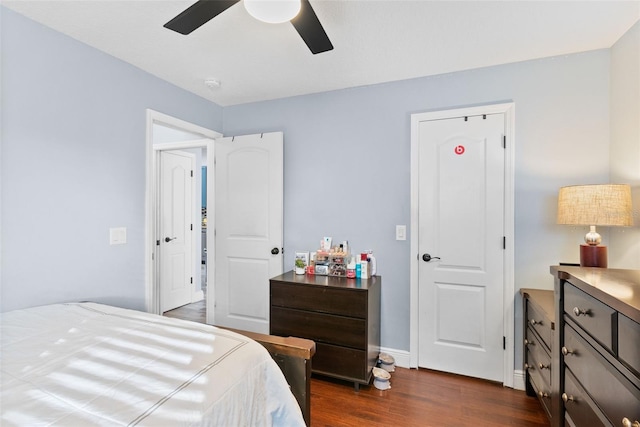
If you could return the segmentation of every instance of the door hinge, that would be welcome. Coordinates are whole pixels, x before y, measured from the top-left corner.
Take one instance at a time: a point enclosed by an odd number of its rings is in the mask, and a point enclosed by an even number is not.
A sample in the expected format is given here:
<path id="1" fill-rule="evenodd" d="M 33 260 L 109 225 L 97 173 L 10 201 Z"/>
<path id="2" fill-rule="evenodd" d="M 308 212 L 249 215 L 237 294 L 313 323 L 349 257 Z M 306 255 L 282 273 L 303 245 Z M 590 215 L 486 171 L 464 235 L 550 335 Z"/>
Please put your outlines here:
<path id="1" fill-rule="evenodd" d="M 190 283 L 193 284 L 193 277 L 190 278 Z"/>
<path id="2" fill-rule="evenodd" d="M 503 336 L 503 350 L 506 350 L 506 338 L 507 337 Z"/>
<path id="3" fill-rule="evenodd" d="M 193 231 L 193 224 L 190 224 L 190 230 Z"/>
<path id="4" fill-rule="evenodd" d="M 194 175 L 194 171 L 192 169 L 191 171 L 191 177 L 195 176 Z"/>
<path id="5" fill-rule="evenodd" d="M 503 236 L 503 249 L 506 249 L 506 236 Z"/>
<path id="6" fill-rule="evenodd" d="M 506 135 L 503 135 L 503 144 L 502 144 L 504 149 L 506 149 Z"/>

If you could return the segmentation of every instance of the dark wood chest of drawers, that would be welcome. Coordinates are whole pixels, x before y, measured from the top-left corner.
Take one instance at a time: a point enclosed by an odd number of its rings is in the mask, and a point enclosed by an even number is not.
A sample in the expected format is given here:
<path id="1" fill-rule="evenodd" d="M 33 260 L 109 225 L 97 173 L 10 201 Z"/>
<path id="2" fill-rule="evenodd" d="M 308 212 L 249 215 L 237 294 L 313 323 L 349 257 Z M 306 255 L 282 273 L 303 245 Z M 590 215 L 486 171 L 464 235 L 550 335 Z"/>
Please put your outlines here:
<path id="1" fill-rule="evenodd" d="M 560 320 L 558 330 L 554 339 L 553 364 L 555 382 L 553 397 L 558 401 L 553 426 L 605 426 L 640 427 L 640 271 L 570 267 L 551 267 L 555 278 L 556 317 Z"/>
<path id="2" fill-rule="evenodd" d="M 368 384 L 377 361 L 380 349 L 380 297 L 381 277 L 376 277 L 366 280 L 324 276 L 295 275 L 292 271 L 270 279 L 270 335 L 292 336 L 310 339 L 316 342 L 316 352 L 312 360 L 312 372 L 354 382 L 357 388 L 359 384 Z"/>
<path id="3" fill-rule="evenodd" d="M 554 297 L 554 292 L 550 290 L 521 289 L 524 306 L 524 349 L 523 353 L 525 374 L 526 394 L 538 397 L 547 415 L 551 420 L 553 411 L 551 372 L 552 366 L 552 359 L 553 337 L 555 332 Z"/>

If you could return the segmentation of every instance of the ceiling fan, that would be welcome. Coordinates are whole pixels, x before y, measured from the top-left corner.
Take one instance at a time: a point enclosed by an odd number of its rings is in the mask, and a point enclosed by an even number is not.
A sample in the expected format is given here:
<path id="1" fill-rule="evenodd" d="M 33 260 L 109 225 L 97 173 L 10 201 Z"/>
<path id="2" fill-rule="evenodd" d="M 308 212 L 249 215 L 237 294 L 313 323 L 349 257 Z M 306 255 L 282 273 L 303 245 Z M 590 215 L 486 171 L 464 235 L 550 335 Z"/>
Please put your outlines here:
<path id="1" fill-rule="evenodd" d="M 316 54 L 332 50 L 333 46 L 308 0 L 294 0 L 293 3 L 299 12 L 282 20 L 265 22 L 285 22 L 289 20 L 313 54 Z M 165 24 L 164 27 L 185 35 L 190 33 L 240 1 L 241 0 L 198 0 L 198 1 Z M 245 6 L 249 12 L 253 16 L 261 20 L 266 20 L 255 14 L 254 9 L 264 10 L 277 4 L 292 3 L 292 0 L 244 0 Z"/>

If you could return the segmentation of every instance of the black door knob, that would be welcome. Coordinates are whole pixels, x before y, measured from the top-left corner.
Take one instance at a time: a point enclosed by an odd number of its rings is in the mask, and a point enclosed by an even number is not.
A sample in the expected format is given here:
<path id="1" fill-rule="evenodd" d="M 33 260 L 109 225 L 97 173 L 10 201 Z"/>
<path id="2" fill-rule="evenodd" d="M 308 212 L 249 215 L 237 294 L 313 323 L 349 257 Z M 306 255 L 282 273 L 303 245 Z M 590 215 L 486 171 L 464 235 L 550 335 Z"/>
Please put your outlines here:
<path id="1" fill-rule="evenodd" d="M 177 237 L 172 238 L 168 237 L 166 237 L 165 239 L 165 243 L 166 241 L 167 243 L 173 240 L 177 239 Z"/>
<path id="2" fill-rule="evenodd" d="M 428 262 L 435 259 L 441 259 L 438 257 L 432 257 L 430 254 L 426 253 L 422 256 L 423 261 Z"/>
<path id="3" fill-rule="evenodd" d="M 276 247 L 275 247 L 271 250 L 271 254 L 275 255 L 279 254 L 279 249 Z"/>

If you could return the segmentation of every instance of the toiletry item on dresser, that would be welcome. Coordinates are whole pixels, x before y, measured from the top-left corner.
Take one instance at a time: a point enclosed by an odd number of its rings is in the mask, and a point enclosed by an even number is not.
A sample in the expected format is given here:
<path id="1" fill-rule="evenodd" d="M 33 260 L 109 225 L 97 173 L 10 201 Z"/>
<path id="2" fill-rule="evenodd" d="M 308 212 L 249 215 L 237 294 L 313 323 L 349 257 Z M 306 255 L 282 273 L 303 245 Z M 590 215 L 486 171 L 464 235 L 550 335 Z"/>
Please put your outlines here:
<path id="1" fill-rule="evenodd" d="M 369 256 L 370 256 L 367 252 L 363 252 L 358 256 L 361 267 L 360 269 L 361 273 L 359 277 L 363 279 L 367 279 L 372 277 L 372 264 L 371 264 Z"/>
<path id="2" fill-rule="evenodd" d="M 346 277 L 349 278 L 355 278 L 356 276 L 356 266 L 355 257 L 349 257 L 349 260 L 347 264 Z"/>
<path id="3" fill-rule="evenodd" d="M 377 268 L 376 259 L 373 254 L 373 250 L 367 250 L 366 253 L 367 253 L 367 257 L 369 261 L 370 269 L 370 276 L 375 276 L 377 271 Z"/>
<path id="4" fill-rule="evenodd" d="M 370 264 L 367 259 L 366 261 L 361 261 L 361 279 L 367 279 L 371 277 L 370 274 Z"/>

